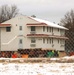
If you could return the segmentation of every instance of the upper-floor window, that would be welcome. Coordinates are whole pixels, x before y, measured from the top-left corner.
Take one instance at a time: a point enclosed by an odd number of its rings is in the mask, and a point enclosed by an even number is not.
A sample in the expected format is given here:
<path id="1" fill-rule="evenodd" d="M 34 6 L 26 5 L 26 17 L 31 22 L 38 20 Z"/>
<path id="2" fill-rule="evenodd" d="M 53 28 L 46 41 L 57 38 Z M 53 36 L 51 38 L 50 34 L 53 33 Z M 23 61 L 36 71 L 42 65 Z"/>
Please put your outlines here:
<path id="1" fill-rule="evenodd" d="M 52 31 L 53 33 L 53 29 L 52 27 Z"/>
<path id="2" fill-rule="evenodd" d="M 10 32 L 11 31 L 11 27 L 6 27 L 6 32 Z"/>
<path id="3" fill-rule="evenodd" d="M 31 26 L 31 31 L 35 31 L 35 26 Z"/>
<path id="4" fill-rule="evenodd" d="M 58 27 L 58 31 L 59 33 L 59 29 Z"/>
<path id="5" fill-rule="evenodd" d="M 60 30 L 60 34 L 61 36 L 65 36 L 65 31 L 64 30 Z"/>
<path id="6" fill-rule="evenodd" d="M 45 31 L 45 26 L 43 26 L 43 31 Z"/>
<path id="7" fill-rule="evenodd" d="M 51 32 L 51 27 L 49 27 L 49 31 Z"/>
<path id="8" fill-rule="evenodd" d="M 22 26 L 21 27 L 20 25 L 19 30 L 22 30 Z"/>
<path id="9" fill-rule="evenodd" d="M 48 31 L 48 26 L 47 28 L 47 33 Z"/>

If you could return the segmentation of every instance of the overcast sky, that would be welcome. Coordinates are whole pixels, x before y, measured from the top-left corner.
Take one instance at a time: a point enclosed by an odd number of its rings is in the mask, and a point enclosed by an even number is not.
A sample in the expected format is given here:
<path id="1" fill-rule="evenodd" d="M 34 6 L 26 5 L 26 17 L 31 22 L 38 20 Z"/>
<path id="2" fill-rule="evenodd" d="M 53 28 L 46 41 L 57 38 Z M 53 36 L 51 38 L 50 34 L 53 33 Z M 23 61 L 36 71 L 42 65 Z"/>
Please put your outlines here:
<path id="1" fill-rule="evenodd" d="M 34 16 L 35 14 L 37 18 L 39 18 L 51 21 L 52 22 L 59 23 L 61 19 L 62 18 L 63 18 L 66 13 L 67 12 L 71 10 L 72 9 L 74 9 L 74 0 L 0 0 L 0 6 L 6 4 L 11 5 L 15 4 L 18 8 L 21 13 L 25 15 L 30 16 L 34 14 Z"/>

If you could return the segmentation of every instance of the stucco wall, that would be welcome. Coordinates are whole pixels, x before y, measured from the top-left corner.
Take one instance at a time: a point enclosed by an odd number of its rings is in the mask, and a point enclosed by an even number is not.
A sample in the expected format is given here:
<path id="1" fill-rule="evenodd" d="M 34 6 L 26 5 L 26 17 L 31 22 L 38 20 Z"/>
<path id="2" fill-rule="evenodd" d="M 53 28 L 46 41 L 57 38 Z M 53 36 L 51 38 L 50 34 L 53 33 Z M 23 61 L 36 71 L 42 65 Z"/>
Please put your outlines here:
<path id="1" fill-rule="evenodd" d="M 18 16 L 20 17 L 16 17 L 3 23 L 4 24 L 11 24 L 11 32 L 6 32 L 6 28 L 1 28 L 1 50 L 5 50 L 3 51 L 8 50 L 9 51 L 14 50 L 12 51 L 19 49 L 19 39 L 22 39 L 23 41 L 22 46 L 23 44 L 22 48 L 23 46 L 23 49 L 28 48 L 33 48 L 35 47 L 31 47 L 31 38 L 26 36 L 28 35 L 26 34 L 30 34 L 31 30 L 30 28 L 32 27 L 29 27 L 25 24 L 30 23 L 38 23 L 38 22 L 34 20 L 29 18 L 26 16 Z M 43 42 L 43 38 L 36 38 L 36 43 L 34 44 L 36 44 L 35 48 L 53 49 L 60 50 L 64 50 L 64 49 L 63 45 L 61 48 L 60 46 L 60 42 L 58 45 L 57 40 L 58 39 L 53 39 L 54 46 L 52 48 L 52 44 L 48 43 L 47 45 L 47 38 L 45 38 L 45 45 Z M 48 34 L 52 35 L 52 29 L 50 33 L 50 29 L 47 33 L 47 27 L 44 28 L 46 28 L 44 32 L 43 31 L 43 27 L 36 27 L 36 34 Z M 58 29 L 57 28 L 53 28 L 53 31 L 54 35 L 60 35 L 60 29 L 58 33 Z M 22 31 L 19 30 L 19 26 L 22 26 Z M 64 34 L 64 29 L 63 32 Z M 23 36 L 20 36 L 21 35 Z"/>

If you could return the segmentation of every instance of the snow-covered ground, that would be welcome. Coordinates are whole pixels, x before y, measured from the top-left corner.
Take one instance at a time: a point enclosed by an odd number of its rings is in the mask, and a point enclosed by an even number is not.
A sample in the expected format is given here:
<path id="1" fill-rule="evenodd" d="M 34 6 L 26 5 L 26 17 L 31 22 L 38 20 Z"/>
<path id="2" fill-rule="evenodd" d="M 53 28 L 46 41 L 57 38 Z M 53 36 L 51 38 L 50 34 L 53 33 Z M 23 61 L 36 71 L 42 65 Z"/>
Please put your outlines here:
<path id="1" fill-rule="evenodd" d="M 0 63 L 0 75 L 74 75 L 74 63 L 32 63 L 34 64 L 30 63 L 24 63 L 22 64 L 18 63 L 14 63 L 4 64 Z"/>
<path id="2" fill-rule="evenodd" d="M 29 63 L 31 62 L 27 63 L 23 62 L 25 63 L 21 63 L 15 62 L 17 63 L 13 63 L 7 62 L 9 63 L 6 62 L 4 63 L 0 63 L 0 75 L 74 75 L 74 63 L 73 62 L 71 63 L 58 63 L 54 62 L 50 63 L 49 62 L 43 63 Z M 67 59 L 67 60 L 71 58 L 74 58 L 72 57 L 65 57 L 61 59 Z M 53 59 L 51 60 L 55 60 L 57 59 Z"/>

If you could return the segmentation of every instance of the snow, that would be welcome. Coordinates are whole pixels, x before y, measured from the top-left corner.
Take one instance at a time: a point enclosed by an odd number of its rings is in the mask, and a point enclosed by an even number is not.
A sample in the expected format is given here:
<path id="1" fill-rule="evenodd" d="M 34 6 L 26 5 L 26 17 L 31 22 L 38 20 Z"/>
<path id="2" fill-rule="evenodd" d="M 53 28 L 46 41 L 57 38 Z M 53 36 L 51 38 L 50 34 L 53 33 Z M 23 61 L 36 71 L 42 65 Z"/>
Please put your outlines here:
<path id="1" fill-rule="evenodd" d="M 14 60 L 24 60 L 20 58 L 11 59 L 13 58 L 1 58 L 0 60 L 5 60 L 6 62 L 7 63 L 3 62 L 4 63 L 0 62 L 0 75 L 74 75 L 74 63 L 60 63 L 54 62 L 48 63 L 50 62 L 41 63 L 43 62 L 35 63 L 30 63 L 32 62 L 25 63 L 24 61 L 20 63 L 18 62 L 12 63 L 14 62 L 10 62 L 7 60 L 11 60 L 9 61 Z M 53 61 L 58 60 L 62 60 L 63 59 L 67 60 L 74 59 L 74 56 L 68 57 L 70 56 L 64 56 L 66 57 L 58 58 L 52 58 L 49 60 L 55 60 Z"/>
<path id="2" fill-rule="evenodd" d="M 0 63 L 0 75 L 74 75 L 74 63 L 22 63 L 24 64 L 18 63 L 12 63 L 4 64 Z"/>
<path id="3" fill-rule="evenodd" d="M 53 23 L 48 21 L 36 18 L 30 17 L 33 19 L 41 23 L 46 23 L 48 26 L 57 28 L 64 29 L 68 30 L 68 29 L 64 27 Z"/>

